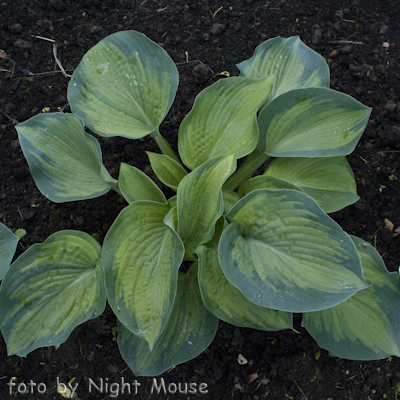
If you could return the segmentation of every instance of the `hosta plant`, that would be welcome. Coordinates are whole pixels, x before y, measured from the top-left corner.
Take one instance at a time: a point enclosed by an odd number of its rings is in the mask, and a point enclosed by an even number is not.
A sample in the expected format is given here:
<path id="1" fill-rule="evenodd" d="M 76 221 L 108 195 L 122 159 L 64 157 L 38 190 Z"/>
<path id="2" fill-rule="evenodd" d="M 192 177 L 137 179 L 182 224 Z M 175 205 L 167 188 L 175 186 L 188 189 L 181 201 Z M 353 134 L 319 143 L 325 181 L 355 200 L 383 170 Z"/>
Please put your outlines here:
<path id="1" fill-rule="evenodd" d="M 399 324 L 400 290 L 398 273 L 389 273 L 377 251 L 363 240 L 345 233 L 327 213 L 335 212 L 357 201 L 355 179 L 345 156 L 353 151 L 367 124 L 371 110 L 348 95 L 329 89 L 329 70 L 325 60 L 295 37 L 270 39 L 258 46 L 251 58 L 238 64 L 240 76 L 221 79 L 199 93 L 189 114 L 183 120 L 178 131 L 178 157 L 159 131 L 173 102 L 178 86 L 178 69 L 164 50 L 141 33 L 127 31 L 109 35 L 87 52 L 73 74 L 68 87 L 68 98 L 72 113 L 49 113 L 37 115 L 17 126 L 20 143 L 39 191 L 54 203 L 94 198 L 114 189 L 128 203 L 115 220 L 101 244 L 87 233 L 68 229 L 51 235 L 44 243 L 32 245 L 8 269 L 0 290 L 0 325 L 9 353 L 24 356 L 38 347 L 62 344 L 76 326 L 103 313 L 107 299 L 118 320 L 118 344 L 123 358 L 136 375 L 159 375 L 170 367 L 196 357 L 210 345 L 216 333 L 219 319 L 238 326 L 270 331 L 293 328 L 292 313 L 303 313 L 303 325 L 322 347 L 343 358 L 369 360 L 400 354 L 400 328 Z M 168 199 L 153 180 L 136 168 L 122 162 L 117 180 L 104 168 L 99 142 L 87 130 L 104 137 L 121 136 L 132 140 L 152 136 L 162 152 L 148 152 L 150 164 L 160 181 L 177 193 Z M 261 175 L 253 176 L 262 167 Z"/>

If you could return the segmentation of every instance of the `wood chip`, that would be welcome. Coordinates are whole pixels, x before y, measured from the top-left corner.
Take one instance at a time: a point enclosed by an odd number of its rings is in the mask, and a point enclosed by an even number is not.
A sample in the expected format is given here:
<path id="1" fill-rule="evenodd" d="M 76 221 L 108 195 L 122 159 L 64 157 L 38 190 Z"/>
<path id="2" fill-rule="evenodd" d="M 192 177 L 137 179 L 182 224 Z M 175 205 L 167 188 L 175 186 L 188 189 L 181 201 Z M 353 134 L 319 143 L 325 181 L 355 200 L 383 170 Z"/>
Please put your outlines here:
<path id="1" fill-rule="evenodd" d="M 392 232 L 393 232 L 394 228 L 394 224 L 388 219 L 386 218 L 384 219 L 385 227 L 385 228 Z"/>
<path id="2" fill-rule="evenodd" d="M 257 379 L 259 375 L 258 376 L 258 372 L 256 372 L 254 373 L 249 375 L 249 383 L 250 383 Z"/>

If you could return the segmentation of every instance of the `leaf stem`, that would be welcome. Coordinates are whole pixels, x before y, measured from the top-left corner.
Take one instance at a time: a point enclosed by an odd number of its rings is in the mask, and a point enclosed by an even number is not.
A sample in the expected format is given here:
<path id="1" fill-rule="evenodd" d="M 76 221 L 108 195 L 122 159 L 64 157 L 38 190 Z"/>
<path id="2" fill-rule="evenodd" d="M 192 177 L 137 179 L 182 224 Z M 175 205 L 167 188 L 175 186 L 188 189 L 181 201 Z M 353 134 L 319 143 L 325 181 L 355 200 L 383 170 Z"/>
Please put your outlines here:
<path id="1" fill-rule="evenodd" d="M 114 192 L 118 193 L 123 199 L 124 197 L 121 192 L 119 186 L 118 181 L 117 181 L 111 186 L 111 190 L 116 191 Z"/>
<path id="2" fill-rule="evenodd" d="M 160 133 L 158 127 L 157 129 L 152 135 L 160 149 L 163 154 L 168 156 L 174 160 L 181 164 L 179 159 L 166 139 Z"/>
<path id="3" fill-rule="evenodd" d="M 269 157 L 269 156 L 264 153 L 257 152 L 253 155 L 249 157 L 245 164 L 241 167 L 227 180 L 223 186 L 222 190 L 234 190 L 243 182 L 257 170 Z"/>

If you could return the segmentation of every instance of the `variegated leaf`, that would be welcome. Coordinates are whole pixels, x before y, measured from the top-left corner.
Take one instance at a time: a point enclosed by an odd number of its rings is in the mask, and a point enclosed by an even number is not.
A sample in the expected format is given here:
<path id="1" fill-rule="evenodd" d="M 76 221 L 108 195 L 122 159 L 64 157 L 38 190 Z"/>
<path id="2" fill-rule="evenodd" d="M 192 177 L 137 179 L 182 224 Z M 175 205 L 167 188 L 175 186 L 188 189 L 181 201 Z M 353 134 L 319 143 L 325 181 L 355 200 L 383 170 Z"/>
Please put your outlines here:
<path id="1" fill-rule="evenodd" d="M 331 307 L 347 299 L 360 290 L 368 286 L 363 279 L 360 260 L 353 242 L 340 226 L 327 215 L 322 210 L 312 198 L 298 191 L 288 189 L 273 191 L 266 189 L 260 189 L 252 192 L 241 199 L 225 216 L 230 225 L 223 231 L 219 246 L 219 259 L 224 273 L 231 284 L 235 286 L 252 302 L 258 305 L 283 311 L 296 312 L 314 311 Z"/>
<path id="2" fill-rule="evenodd" d="M 103 313 L 106 302 L 106 295 L 104 283 L 104 271 L 99 261 L 101 248 L 98 242 L 91 236 L 82 231 L 59 231 L 51 236 L 43 243 L 33 245 L 12 264 L 3 281 L 0 293 L 0 320 L 1 330 L 5 339 L 9 355 L 14 354 L 24 357 L 30 352 L 39 347 L 58 345 L 64 342 L 76 326 Z"/>
<path id="3" fill-rule="evenodd" d="M 293 328 L 292 321 L 292 314 L 287 312 L 278 311 L 256 305 L 250 301 L 234 286 L 228 281 L 223 272 L 218 259 L 218 244 L 223 228 L 224 222 L 221 218 L 217 224 L 216 232 L 213 239 L 205 245 L 200 245 L 196 252 L 199 256 L 198 265 L 198 277 L 201 294 L 206 308 L 218 318 L 233 325 L 268 331 L 273 331 Z"/>
<path id="4" fill-rule="evenodd" d="M 73 74 L 68 87 L 68 98 L 72 111 L 83 119 L 86 125 L 94 132 L 102 136 L 121 136 L 133 139 L 141 138 L 156 131 L 168 112 L 174 100 L 179 80 L 177 69 L 174 63 L 165 50 L 141 33 L 132 30 L 118 32 L 108 36 L 102 40 L 87 52 Z"/>
<path id="5" fill-rule="evenodd" d="M 276 97 L 283 93 L 293 89 L 311 87 L 329 87 L 330 83 L 329 68 L 324 58 L 303 43 L 298 36 L 286 38 L 278 37 L 266 41 L 259 45 L 251 58 L 237 65 L 243 76 L 254 78 L 264 78 L 270 76 L 275 75 L 275 84 L 271 98 Z"/>
<path id="6" fill-rule="evenodd" d="M 248 155 L 256 148 L 259 137 L 258 128 L 256 122 L 256 114 L 260 105 L 272 90 L 273 77 L 261 80 L 239 77 L 232 77 L 219 80 L 211 86 L 205 89 L 197 96 L 192 110 L 183 120 L 179 129 L 179 153 L 185 165 L 193 170 L 206 161 L 222 156 L 234 154 L 237 159 Z"/>
<path id="7" fill-rule="evenodd" d="M 371 110 L 350 96 L 327 88 L 313 88 L 295 89 L 282 94 L 273 100 L 263 108 L 257 120 L 261 137 L 258 146 L 259 151 L 275 157 L 328 157 L 348 155 L 353 151 L 366 127 Z"/>
<path id="8" fill-rule="evenodd" d="M 125 163 L 121 163 L 118 184 L 120 190 L 125 199 L 130 203 L 139 200 L 148 200 L 163 203 L 167 203 L 165 196 L 152 179 L 140 170 Z"/>
<path id="9" fill-rule="evenodd" d="M 356 184 L 354 176 L 350 166 L 345 157 L 313 158 L 276 158 L 271 162 L 264 175 L 253 178 L 246 182 L 244 186 L 244 193 L 248 193 L 253 190 L 262 188 L 273 189 L 278 189 L 289 188 L 302 191 L 315 199 L 322 209 L 328 213 L 334 212 L 356 202 L 359 198 L 356 191 Z"/>
<path id="10" fill-rule="evenodd" d="M 178 232 L 185 246 L 185 255 L 187 259 L 194 259 L 193 253 L 199 245 L 210 240 L 214 233 L 214 227 L 217 220 L 222 215 L 224 206 L 222 192 L 222 186 L 225 181 L 234 171 L 236 167 L 236 161 L 234 155 L 231 155 L 207 161 L 199 167 L 183 178 L 178 187 L 177 196 L 178 228 Z"/>
<path id="11" fill-rule="evenodd" d="M 15 235 L 9 228 L 0 222 L 0 280 L 4 278 L 4 276 L 8 269 L 14 256 L 20 238 L 26 234 L 26 231 L 22 230 L 16 231 Z"/>
<path id="12" fill-rule="evenodd" d="M 342 358 L 357 360 L 374 360 L 381 359 L 394 355 L 400 358 L 400 324 L 399 320 L 400 298 L 400 280 L 398 272 L 388 272 L 381 257 L 374 247 L 359 238 L 352 236 L 354 242 L 360 255 L 365 279 L 372 286 L 357 293 L 347 300 L 337 306 L 321 311 L 304 314 L 303 319 L 304 326 L 321 347 Z"/>
<path id="13" fill-rule="evenodd" d="M 122 356 L 136 376 L 153 376 L 161 374 L 176 365 L 183 363 L 196 357 L 208 347 L 214 338 L 218 325 L 218 319 L 205 309 L 203 304 L 197 284 L 188 275 L 180 273 L 178 279 L 178 290 L 171 315 L 163 332 L 156 342 L 151 352 L 146 341 L 135 335 L 125 328 L 122 323 L 118 320 L 118 345 Z"/>
<path id="14" fill-rule="evenodd" d="M 38 188 L 44 196 L 57 203 L 94 198 L 106 193 L 111 189 L 116 181 L 112 179 L 102 164 L 102 157 L 99 143 L 95 138 L 84 131 L 82 121 L 72 114 L 54 113 L 47 113 L 37 115 L 16 126 L 21 146 L 30 168 L 31 173 Z"/>
<path id="15" fill-rule="evenodd" d="M 162 332 L 169 318 L 176 293 L 178 270 L 183 258 L 184 248 L 182 243 L 176 232 L 163 222 L 170 209 L 168 204 L 164 204 L 144 200 L 134 202 L 122 210 L 105 237 L 101 259 L 106 273 L 106 285 L 108 300 L 110 305 L 120 321 L 132 332 L 146 341 L 151 350 Z"/>
<path id="16" fill-rule="evenodd" d="M 186 170 L 177 162 L 168 156 L 163 154 L 159 154 L 150 152 L 146 152 L 148 156 L 153 170 L 159 179 L 167 186 L 171 188 L 176 191 L 178 186 L 180 182 L 187 174 Z"/>

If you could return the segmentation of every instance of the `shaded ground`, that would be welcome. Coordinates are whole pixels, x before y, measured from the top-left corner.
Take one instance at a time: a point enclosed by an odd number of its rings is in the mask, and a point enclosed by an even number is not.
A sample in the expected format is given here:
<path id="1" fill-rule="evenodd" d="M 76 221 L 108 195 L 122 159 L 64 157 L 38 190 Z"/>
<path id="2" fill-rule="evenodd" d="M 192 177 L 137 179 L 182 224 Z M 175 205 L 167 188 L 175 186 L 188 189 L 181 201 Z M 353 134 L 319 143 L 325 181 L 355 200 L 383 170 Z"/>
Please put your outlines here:
<path id="1" fill-rule="evenodd" d="M 36 242 L 41 242 L 58 230 L 70 228 L 99 234 L 102 240 L 110 225 L 125 204 L 114 192 L 97 199 L 78 203 L 55 204 L 48 201 L 37 190 L 18 144 L 14 120 L 22 122 L 48 106 L 52 112 L 67 107 L 66 92 L 68 80 L 55 70 L 51 43 L 36 36 L 57 40 L 59 55 L 64 67 L 71 73 L 87 50 L 107 35 L 120 30 L 133 29 L 140 31 L 164 47 L 177 64 L 180 75 L 180 85 L 175 103 L 162 126 L 163 135 L 176 145 L 176 134 L 180 122 L 190 109 L 197 93 L 216 80 L 223 70 L 238 75 L 235 64 L 250 57 L 258 44 L 271 37 L 299 35 L 303 41 L 325 57 L 331 67 L 331 88 L 347 93 L 373 109 L 370 122 L 356 150 L 349 158 L 357 179 L 360 201 L 333 216 L 348 233 L 354 234 L 374 244 L 383 257 L 389 270 L 396 271 L 400 260 L 400 238 L 385 228 L 384 219 L 391 221 L 396 229 L 400 224 L 400 183 L 400 102 L 400 9 L 397 1 L 297 1 L 291 0 L 251 1 L 185 1 L 122 0 L 117 1 L 19 0 L 0 2 L 1 28 L 0 47 L 9 57 L 0 60 L 0 220 L 12 229 L 25 228 L 29 234 L 20 242 L 25 248 Z M 317 346 L 297 322 L 298 334 L 289 331 L 270 333 L 241 329 L 222 323 L 213 344 L 199 357 L 162 375 L 166 383 L 207 383 L 208 394 L 182 394 L 150 395 L 151 379 L 139 378 L 138 399 L 179 398 L 227 399 L 233 397 L 245 399 L 396 399 L 394 387 L 400 382 L 400 360 L 396 358 L 371 362 L 348 361 L 331 357 Z M 13 375 L 21 382 L 43 383 L 48 387 L 44 395 L 34 391 L 22 397 L 29 399 L 61 399 L 55 392 L 57 377 L 64 383 L 75 377 L 80 398 L 106 399 L 110 391 L 88 393 L 88 381 L 121 382 L 121 377 L 132 383 L 135 378 L 120 356 L 111 329 L 117 323 L 109 308 L 103 317 L 78 327 L 57 351 L 51 348 L 38 349 L 25 358 L 7 357 L 4 341 L 0 342 L 0 399 L 10 398 L 7 383 Z M 150 173 L 144 150 L 158 151 L 150 139 L 132 142 L 119 138 L 101 140 L 105 165 L 115 178 L 122 160 Z M 243 367 L 237 363 L 238 353 L 250 360 Z M 210 69 L 199 70 L 200 61 Z"/>

